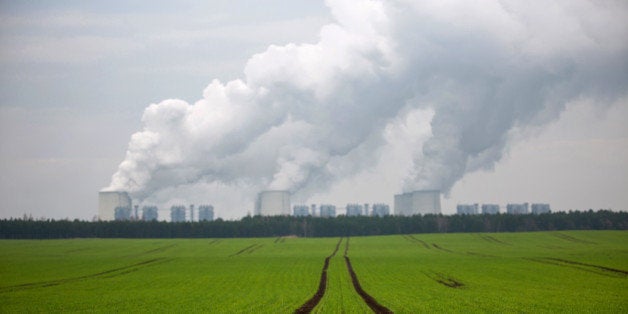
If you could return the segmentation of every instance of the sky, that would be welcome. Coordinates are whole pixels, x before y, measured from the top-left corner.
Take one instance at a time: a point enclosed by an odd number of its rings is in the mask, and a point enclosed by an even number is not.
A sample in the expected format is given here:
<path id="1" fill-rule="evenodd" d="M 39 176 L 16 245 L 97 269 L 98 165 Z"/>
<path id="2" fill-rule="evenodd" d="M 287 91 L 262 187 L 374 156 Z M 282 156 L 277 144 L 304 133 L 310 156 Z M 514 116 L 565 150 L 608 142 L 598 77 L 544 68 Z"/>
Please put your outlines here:
<path id="1" fill-rule="evenodd" d="M 472 6 L 453 2 L 415 4 L 404 1 L 381 2 L 253 1 L 112 1 L 106 2 L 60 1 L 0 2 L 0 217 L 93 218 L 97 213 L 97 192 L 104 188 L 132 190 L 134 197 L 145 204 L 213 203 L 219 217 L 234 219 L 251 212 L 256 191 L 275 187 L 294 191 L 293 203 L 331 203 L 343 208 L 346 203 L 392 203 L 393 195 L 402 191 L 437 186 L 447 192 L 442 201 L 444 214 L 454 213 L 456 204 L 530 202 L 550 203 L 553 210 L 601 208 L 625 210 L 628 203 L 628 103 L 627 6 L 621 2 L 556 2 L 541 9 L 510 2 L 502 8 L 487 0 Z M 157 144 L 149 141 L 156 133 L 161 141 Z"/>

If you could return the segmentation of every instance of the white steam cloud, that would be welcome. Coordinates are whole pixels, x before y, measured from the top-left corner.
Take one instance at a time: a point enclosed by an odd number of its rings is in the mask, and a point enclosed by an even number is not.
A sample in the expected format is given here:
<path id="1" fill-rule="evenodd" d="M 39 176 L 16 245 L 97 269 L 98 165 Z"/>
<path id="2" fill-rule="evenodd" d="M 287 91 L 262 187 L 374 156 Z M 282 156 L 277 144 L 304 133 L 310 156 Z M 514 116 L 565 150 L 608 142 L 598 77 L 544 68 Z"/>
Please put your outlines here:
<path id="1" fill-rule="evenodd" d="M 344 177 L 353 175 L 381 161 L 382 147 L 396 147 L 395 153 L 406 153 L 412 167 L 399 180 L 399 189 L 437 188 L 447 192 L 469 171 L 492 168 L 506 150 L 511 130 L 540 126 L 555 119 L 568 102 L 580 98 L 589 98 L 604 106 L 625 95 L 628 88 L 628 6 L 625 1 L 585 1 L 581 0 L 530 2 L 520 1 L 383 1 L 329 0 L 328 4 L 336 21 L 321 28 L 319 42 L 312 44 L 272 45 L 265 51 L 250 58 L 244 70 L 244 78 L 224 83 L 214 79 L 203 92 L 203 98 L 192 104 L 173 99 L 150 105 L 144 112 L 141 131 L 132 135 L 126 156 L 107 189 L 130 191 L 136 198 L 143 199 L 157 193 L 168 194 L 180 187 L 195 189 L 230 186 L 251 192 L 263 189 L 286 189 L 304 197 L 323 190 Z M 428 123 L 429 139 L 418 141 L 408 138 L 406 142 L 421 146 L 401 150 L 391 135 L 413 127 L 393 128 L 398 121 Z"/>

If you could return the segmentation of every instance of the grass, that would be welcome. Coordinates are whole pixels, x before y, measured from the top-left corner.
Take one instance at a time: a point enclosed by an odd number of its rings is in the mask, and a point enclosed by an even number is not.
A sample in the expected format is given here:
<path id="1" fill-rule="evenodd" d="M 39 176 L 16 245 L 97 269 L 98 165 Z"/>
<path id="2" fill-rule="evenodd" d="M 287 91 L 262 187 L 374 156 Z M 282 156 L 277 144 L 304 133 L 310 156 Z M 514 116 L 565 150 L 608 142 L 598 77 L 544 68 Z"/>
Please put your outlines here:
<path id="1" fill-rule="evenodd" d="M 298 238 L 257 238 L 253 239 L 86 239 L 60 240 L 3 240 L 0 245 L 0 312 L 148 312 L 291 313 L 311 297 L 317 289 L 324 260 L 333 250 L 339 238 L 302 239 Z M 349 256 L 363 288 L 379 302 L 396 313 L 441 312 L 588 312 L 627 313 L 628 307 L 628 231 L 573 231 L 555 232 L 481 234 L 426 234 L 407 236 L 356 237 L 350 239 Z M 343 257 L 346 238 L 329 264 L 327 290 L 314 313 L 363 313 L 371 311 L 353 288 Z"/>

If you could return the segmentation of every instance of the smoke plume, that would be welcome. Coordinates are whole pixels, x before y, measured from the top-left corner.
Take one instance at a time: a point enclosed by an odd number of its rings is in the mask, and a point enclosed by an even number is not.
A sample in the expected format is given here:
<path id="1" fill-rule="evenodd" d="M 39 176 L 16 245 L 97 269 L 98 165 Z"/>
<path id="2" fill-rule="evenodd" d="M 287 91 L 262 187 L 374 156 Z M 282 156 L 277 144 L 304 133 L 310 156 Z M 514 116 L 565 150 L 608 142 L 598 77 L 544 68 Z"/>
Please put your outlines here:
<path id="1" fill-rule="evenodd" d="M 126 156 L 107 189 L 129 191 L 138 199 L 183 188 L 237 187 L 248 192 L 264 189 L 286 189 L 304 197 L 325 189 L 341 178 L 354 175 L 382 161 L 386 148 L 395 147 L 395 153 L 405 153 L 410 166 L 398 180 L 400 191 L 433 187 L 448 192 L 466 173 L 480 169 L 491 169 L 507 149 L 512 130 L 541 126 L 557 118 L 567 102 L 587 97 L 604 106 L 625 95 L 628 87 L 628 5 L 623 1 L 587 1 L 581 0 L 530 2 L 512 1 L 411 1 L 331 0 L 327 2 L 335 21 L 321 29 L 318 42 L 269 46 L 265 51 L 251 57 L 246 65 L 243 78 L 227 82 L 212 81 L 203 92 L 203 98 L 192 104 L 172 98 L 147 107 L 142 118 L 142 129 L 131 137 Z M 416 146 L 401 150 L 390 134 L 416 129 L 412 127 L 394 128 L 401 121 L 423 123 L 429 134 L 425 140 L 417 141 L 410 136 L 399 136 Z"/>

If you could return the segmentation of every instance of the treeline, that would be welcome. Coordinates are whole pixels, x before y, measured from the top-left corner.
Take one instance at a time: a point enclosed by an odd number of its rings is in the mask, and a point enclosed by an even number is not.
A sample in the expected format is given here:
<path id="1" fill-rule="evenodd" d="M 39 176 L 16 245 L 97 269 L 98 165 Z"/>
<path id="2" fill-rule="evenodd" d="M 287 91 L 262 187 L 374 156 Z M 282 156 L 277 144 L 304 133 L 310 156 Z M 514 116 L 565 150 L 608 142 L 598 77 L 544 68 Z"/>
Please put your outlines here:
<path id="1" fill-rule="evenodd" d="M 219 219 L 215 221 L 173 223 L 160 221 L 102 221 L 94 222 L 75 220 L 50 220 L 10 219 L 0 220 L 0 238 L 7 239 L 99 238 L 217 238 L 240 237 L 272 237 L 283 236 L 316 237 L 355 236 L 421 233 L 490 232 L 545 231 L 558 230 L 628 230 L 628 213 L 603 210 L 595 212 L 591 210 L 584 212 L 564 212 L 536 215 L 511 215 L 507 214 L 485 215 L 430 215 L 406 217 L 397 216 L 375 217 L 351 217 L 341 216 L 333 218 L 279 216 L 273 217 L 246 217 L 238 221 L 226 221 Z"/>

